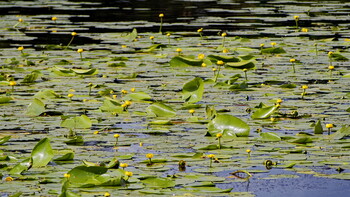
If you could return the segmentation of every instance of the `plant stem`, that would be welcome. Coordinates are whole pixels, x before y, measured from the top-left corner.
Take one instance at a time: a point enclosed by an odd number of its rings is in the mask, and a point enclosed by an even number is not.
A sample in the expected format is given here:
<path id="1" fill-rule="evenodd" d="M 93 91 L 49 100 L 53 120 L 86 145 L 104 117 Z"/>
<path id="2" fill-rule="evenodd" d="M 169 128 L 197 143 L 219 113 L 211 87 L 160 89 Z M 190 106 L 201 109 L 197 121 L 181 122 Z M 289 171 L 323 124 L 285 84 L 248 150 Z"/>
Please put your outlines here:
<path id="1" fill-rule="evenodd" d="M 161 22 L 159 30 L 159 33 L 162 33 L 162 30 L 163 20 L 161 16 L 160 20 Z"/>
<path id="2" fill-rule="evenodd" d="M 210 158 L 210 163 L 209 167 L 211 168 L 212 166 L 212 162 L 213 158 Z"/>
<path id="3" fill-rule="evenodd" d="M 218 77 L 221 67 L 219 64 L 218 67 L 217 72 L 215 77 L 214 82 L 217 82 Z"/>
<path id="4" fill-rule="evenodd" d="M 294 74 L 295 72 L 295 67 L 294 63 L 292 63 L 293 71 Z"/>
<path id="5" fill-rule="evenodd" d="M 66 47 L 66 50 L 68 48 L 74 39 L 74 37 L 73 35 L 70 41 Z"/>
<path id="6" fill-rule="evenodd" d="M 221 149 L 221 138 L 219 136 L 218 141 L 218 148 Z"/>

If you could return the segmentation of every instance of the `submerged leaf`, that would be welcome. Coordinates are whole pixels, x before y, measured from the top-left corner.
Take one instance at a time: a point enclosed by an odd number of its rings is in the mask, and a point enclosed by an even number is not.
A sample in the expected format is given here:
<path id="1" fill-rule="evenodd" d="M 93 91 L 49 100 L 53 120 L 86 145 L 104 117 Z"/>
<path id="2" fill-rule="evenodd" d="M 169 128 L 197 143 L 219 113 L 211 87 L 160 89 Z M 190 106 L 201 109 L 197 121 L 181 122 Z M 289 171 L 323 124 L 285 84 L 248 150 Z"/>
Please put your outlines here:
<path id="1" fill-rule="evenodd" d="M 182 97 L 184 101 L 191 103 L 195 103 L 201 100 L 204 90 L 204 83 L 202 79 L 202 78 L 197 77 L 192 80 L 186 83 L 183 87 L 182 92 Z"/>
<path id="2" fill-rule="evenodd" d="M 208 133 L 212 136 L 216 136 L 216 134 L 221 133 L 225 136 L 230 136 L 245 137 L 249 136 L 250 131 L 250 127 L 245 122 L 238 118 L 228 114 L 218 114 L 208 125 Z"/>

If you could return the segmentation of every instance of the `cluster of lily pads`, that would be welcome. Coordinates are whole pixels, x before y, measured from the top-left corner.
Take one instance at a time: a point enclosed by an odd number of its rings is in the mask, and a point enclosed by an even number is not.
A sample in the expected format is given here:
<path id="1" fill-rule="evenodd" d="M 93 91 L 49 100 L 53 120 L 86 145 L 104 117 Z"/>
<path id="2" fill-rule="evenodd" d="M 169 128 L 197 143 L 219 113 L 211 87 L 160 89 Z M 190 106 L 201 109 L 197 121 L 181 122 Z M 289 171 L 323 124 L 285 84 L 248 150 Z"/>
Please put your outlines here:
<path id="1" fill-rule="evenodd" d="M 341 120 L 332 119 L 312 112 L 319 93 L 309 89 L 319 80 L 326 85 L 349 84 L 345 81 L 350 76 L 346 69 L 336 72 L 335 62 L 349 61 L 341 52 L 328 50 L 327 45 L 331 40 L 319 40 L 317 46 L 324 46 L 323 50 L 317 49 L 310 54 L 323 60 L 327 67 L 317 74 L 318 79 L 308 78 L 303 60 L 295 57 L 297 53 L 289 51 L 275 42 L 255 43 L 245 46 L 241 43 L 251 43 L 250 39 L 230 36 L 228 32 L 219 32 L 219 36 L 205 36 L 205 29 L 201 28 L 188 37 L 181 33 L 164 31 L 162 19 L 159 33 L 138 33 L 136 29 L 126 35 L 120 34 L 115 38 L 120 45 L 110 51 L 74 46 L 74 40 L 79 38 L 79 34 L 70 32 L 71 40 L 65 45 L 45 45 L 40 52 L 20 45 L 12 51 L 2 64 L 0 102 L 3 108 L 16 109 L 18 114 L 9 115 L 4 112 L 3 117 L 11 116 L 8 125 L 24 125 L 24 134 L 8 133 L 0 139 L 2 149 L 0 157 L 1 176 L 6 187 L 13 188 L 9 183 L 34 181 L 40 185 L 45 184 L 52 188 L 44 193 L 63 196 L 97 195 L 108 196 L 115 194 L 174 194 L 179 195 L 189 193 L 226 193 L 252 196 L 250 192 L 235 193 L 233 187 L 220 188 L 220 183 L 235 183 L 249 180 L 255 177 L 266 178 L 261 175 L 274 167 L 289 170 L 299 166 L 298 173 L 310 173 L 321 177 L 350 179 L 348 162 L 339 162 L 337 158 L 348 159 L 350 126 Z M 306 167 L 330 165 L 337 174 L 322 174 Z M 26 144 L 26 140 L 33 142 L 22 153 L 10 146 Z M 282 61 L 285 67 L 273 69 L 274 61 Z M 7 190 L 8 195 L 19 196 L 27 191 L 16 192 Z M 343 92 L 337 95 L 347 99 L 350 95 Z M 349 107 L 343 110 L 348 119 Z M 298 29 L 299 17 L 294 17 Z M 43 191 L 28 191 L 38 195 Z M 226 173 L 225 178 L 215 173 Z M 311 127 L 305 127 L 306 122 L 311 123 Z M 302 125 L 293 127 L 293 123 Z M 346 100 L 343 105 L 350 105 Z M 257 99 L 260 95 L 265 99 Z M 280 125 L 288 125 L 282 129 Z"/>

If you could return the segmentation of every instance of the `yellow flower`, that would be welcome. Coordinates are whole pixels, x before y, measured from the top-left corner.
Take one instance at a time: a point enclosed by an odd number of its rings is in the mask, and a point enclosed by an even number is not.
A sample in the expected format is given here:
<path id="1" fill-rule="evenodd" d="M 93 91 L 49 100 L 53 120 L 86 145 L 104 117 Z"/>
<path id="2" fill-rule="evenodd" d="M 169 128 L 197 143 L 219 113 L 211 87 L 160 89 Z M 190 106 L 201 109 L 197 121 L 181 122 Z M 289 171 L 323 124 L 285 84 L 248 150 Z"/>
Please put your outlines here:
<path id="1" fill-rule="evenodd" d="M 220 133 L 216 134 L 217 139 L 218 138 L 221 138 L 222 137 L 222 133 Z"/>
<path id="2" fill-rule="evenodd" d="M 75 92 L 75 90 L 73 89 L 69 89 L 69 92 Z"/>
<path id="3" fill-rule="evenodd" d="M 121 162 L 120 167 L 124 168 L 128 167 L 128 164 L 126 163 L 122 163 Z"/>
<path id="4" fill-rule="evenodd" d="M 263 42 L 261 45 L 260 43 L 260 47 L 264 47 L 264 46 Z"/>
<path id="5" fill-rule="evenodd" d="M 217 62 L 218 65 L 223 65 L 224 63 L 224 62 L 220 60 L 218 61 Z"/>
<path id="6" fill-rule="evenodd" d="M 293 58 L 294 59 L 290 59 L 290 62 L 293 63 L 297 60 Z"/>
<path id="7" fill-rule="evenodd" d="M 202 67 L 206 67 L 207 65 L 203 62 L 201 65 Z"/>
<path id="8" fill-rule="evenodd" d="M 71 175 L 67 173 L 65 173 L 64 176 L 66 178 L 70 178 Z"/>
<path id="9" fill-rule="evenodd" d="M 276 103 L 277 102 L 278 103 L 282 103 L 284 101 L 281 99 L 277 99 Z"/>
<path id="10" fill-rule="evenodd" d="M 306 89 L 308 89 L 308 86 L 307 85 L 303 85 L 301 88 L 305 90 Z"/>
<path id="11" fill-rule="evenodd" d="M 294 16 L 294 20 L 298 21 L 299 20 L 299 16 Z"/>
<path id="12" fill-rule="evenodd" d="M 274 46 L 278 44 L 275 42 L 271 42 L 270 44 L 274 47 Z"/>
<path id="13" fill-rule="evenodd" d="M 77 50 L 78 53 L 82 53 L 84 50 L 80 48 L 80 49 Z"/>
<path id="14" fill-rule="evenodd" d="M 113 100 L 114 99 L 117 99 L 117 95 L 112 95 Z"/>
<path id="15" fill-rule="evenodd" d="M 10 177 L 6 177 L 4 180 L 8 182 L 15 180 L 13 178 L 9 176 Z"/>
<path id="16" fill-rule="evenodd" d="M 227 35 L 227 33 L 225 32 L 221 34 L 222 37 L 226 37 Z"/>
<path id="17" fill-rule="evenodd" d="M 344 41 L 350 41 L 350 39 L 349 38 L 345 38 Z"/>
<path id="18" fill-rule="evenodd" d="M 199 33 L 203 31 L 203 28 L 201 28 L 196 31 Z"/>
<path id="19" fill-rule="evenodd" d="M 160 18 L 164 17 L 164 14 L 162 13 L 160 14 L 159 15 Z"/>
<path id="20" fill-rule="evenodd" d="M 125 45 L 120 46 L 123 48 L 127 48 L 127 46 Z"/>
<path id="21" fill-rule="evenodd" d="M 122 89 L 124 90 L 121 90 L 122 95 L 123 94 L 127 94 L 128 92 L 129 91 Z"/>
<path id="22" fill-rule="evenodd" d="M 11 86 L 15 86 L 17 84 L 16 81 L 10 81 L 9 84 Z"/>
<path id="23" fill-rule="evenodd" d="M 94 131 L 93 135 L 94 134 L 95 135 L 99 134 L 99 131 Z"/>
<path id="24" fill-rule="evenodd" d="M 326 124 L 326 128 L 333 128 L 335 126 L 332 124 Z"/>
<path id="25" fill-rule="evenodd" d="M 126 108 L 127 106 L 124 102 L 121 106 L 121 107 Z"/>
<path id="26" fill-rule="evenodd" d="M 211 158 L 215 158 L 215 155 L 214 154 L 210 154 L 206 157 Z"/>
<path id="27" fill-rule="evenodd" d="M 131 92 L 135 92 L 136 89 L 135 88 L 131 88 L 130 90 Z"/>
<path id="28" fill-rule="evenodd" d="M 194 109 L 190 109 L 188 112 L 191 114 L 195 113 L 195 110 Z"/>
<path id="29" fill-rule="evenodd" d="M 76 32 L 72 32 L 71 34 L 72 36 L 76 36 L 78 34 Z"/>
<path id="30" fill-rule="evenodd" d="M 140 142 L 139 145 L 141 147 L 143 147 L 143 142 Z"/>
<path id="31" fill-rule="evenodd" d="M 57 19 L 57 17 L 52 17 L 51 19 L 52 21 L 56 21 Z"/>
<path id="32" fill-rule="evenodd" d="M 308 29 L 307 28 L 303 28 L 302 27 L 301 32 L 308 32 Z"/>
<path id="33" fill-rule="evenodd" d="M 20 47 L 18 47 L 17 50 L 20 51 L 24 50 L 24 47 L 22 46 Z"/>
<path id="34" fill-rule="evenodd" d="M 114 134 L 114 138 L 119 138 L 121 136 L 118 134 Z"/>
<path id="35" fill-rule="evenodd" d="M 182 52 L 182 49 L 181 48 L 177 48 L 176 51 L 177 52 Z"/>
<path id="36" fill-rule="evenodd" d="M 129 171 L 125 171 L 125 175 L 129 177 L 133 176 L 133 173 Z"/>
<path id="37" fill-rule="evenodd" d="M 247 149 L 246 152 L 249 153 L 252 151 L 249 149 Z"/>
<path id="38" fill-rule="evenodd" d="M 216 68 L 212 68 L 212 71 L 216 72 L 214 71 L 218 70 Z"/>
<path id="39" fill-rule="evenodd" d="M 147 155 L 146 153 L 146 158 L 150 159 L 154 157 L 154 154 L 150 153 L 148 153 Z"/>
<path id="40" fill-rule="evenodd" d="M 245 68 L 244 70 L 243 68 L 243 72 L 247 72 L 249 70 Z"/>
<path id="41" fill-rule="evenodd" d="M 24 20 L 21 18 L 18 19 L 19 22 L 23 22 Z"/>
<path id="42" fill-rule="evenodd" d="M 70 99 L 71 98 L 75 95 L 71 93 L 67 95 Z"/>
<path id="43" fill-rule="evenodd" d="M 222 53 L 223 52 L 224 53 L 228 53 L 230 51 L 227 49 L 223 49 Z"/>
<path id="44" fill-rule="evenodd" d="M 328 52 L 328 56 L 332 56 L 334 52 L 330 51 Z"/>
<path id="45" fill-rule="evenodd" d="M 334 68 L 335 67 L 331 65 L 327 68 L 330 70 L 333 70 Z"/>
<path id="46" fill-rule="evenodd" d="M 123 103 L 127 106 L 129 106 L 133 103 L 131 101 L 127 100 Z"/>
<path id="47" fill-rule="evenodd" d="M 169 37 L 172 35 L 169 33 L 167 33 L 166 36 Z"/>
<path id="48" fill-rule="evenodd" d="M 111 196 L 109 192 L 106 192 L 104 195 L 104 197 L 110 197 Z"/>
<path id="49" fill-rule="evenodd" d="M 155 37 L 154 36 L 150 36 L 150 38 L 152 41 Z"/>
<path id="50" fill-rule="evenodd" d="M 203 59 L 205 58 L 205 55 L 203 54 L 198 54 L 198 59 L 202 60 Z"/>

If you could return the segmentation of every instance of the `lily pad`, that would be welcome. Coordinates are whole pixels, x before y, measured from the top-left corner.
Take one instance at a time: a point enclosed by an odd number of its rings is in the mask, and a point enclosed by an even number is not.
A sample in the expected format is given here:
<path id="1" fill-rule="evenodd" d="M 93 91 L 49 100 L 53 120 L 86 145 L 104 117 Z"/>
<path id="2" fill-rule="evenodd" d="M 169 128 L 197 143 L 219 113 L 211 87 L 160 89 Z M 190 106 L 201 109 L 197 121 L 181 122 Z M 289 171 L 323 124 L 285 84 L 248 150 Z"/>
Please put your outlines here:
<path id="1" fill-rule="evenodd" d="M 45 166 L 51 161 L 54 156 L 54 155 L 53 151 L 51 147 L 50 140 L 47 138 L 43 138 L 43 139 L 39 141 L 33 149 L 31 155 L 31 156 L 33 163 L 32 167 L 41 167 Z"/>
<path id="2" fill-rule="evenodd" d="M 225 136 L 230 136 L 245 137 L 249 136 L 250 131 L 250 127 L 245 122 L 238 118 L 234 116 L 227 114 L 218 114 L 213 120 L 209 122 L 208 127 L 208 133 L 212 136 L 216 136 L 216 134 L 221 133 Z"/>
<path id="3" fill-rule="evenodd" d="M 198 77 L 197 77 L 192 80 L 186 83 L 183 87 L 182 92 L 182 99 L 189 103 L 195 103 L 201 100 L 203 95 L 204 89 L 204 83 L 202 79 Z"/>
<path id="4" fill-rule="evenodd" d="M 147 114 L 151 116 L 162 117 L 172 117 L 176 116 L 176 111 L 172 108 L 169 106 L 159 102 L 158 103 L 154 103 L 146 108 L 146 110 Z"/>

